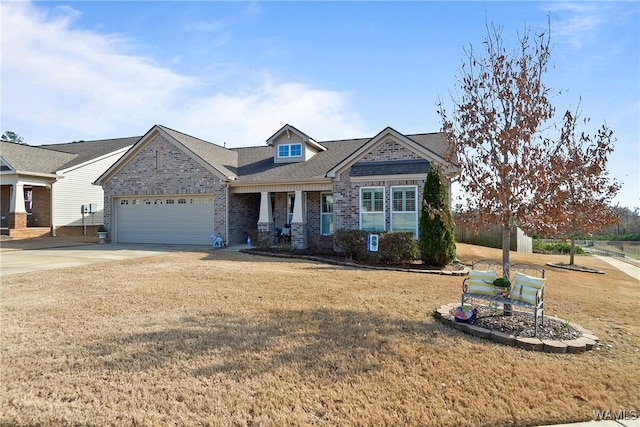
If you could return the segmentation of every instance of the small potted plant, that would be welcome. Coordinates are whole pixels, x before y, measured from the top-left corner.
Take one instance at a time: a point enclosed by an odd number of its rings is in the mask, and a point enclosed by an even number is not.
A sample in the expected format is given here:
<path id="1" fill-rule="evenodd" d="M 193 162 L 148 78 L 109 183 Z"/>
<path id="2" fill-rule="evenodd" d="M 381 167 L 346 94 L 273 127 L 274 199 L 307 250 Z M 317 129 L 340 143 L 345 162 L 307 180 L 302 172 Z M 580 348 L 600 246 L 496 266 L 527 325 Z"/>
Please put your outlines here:
<path id="1" fill-rule="evenodd" d="M 108 231 L 104 225 L 100 225 L 97 230 L 97 232 L 99 239 L 99 243 L 102 244 L 106 243 L 107 235 L 108 235 Z"/>
<path id="2" fill-rule="evenodd" d="M 509 296 L 511 284 L 508 278 L 504 277 L 499 277 L 493 281 L 493 285 L 496 296 L 505 298 Z"/>

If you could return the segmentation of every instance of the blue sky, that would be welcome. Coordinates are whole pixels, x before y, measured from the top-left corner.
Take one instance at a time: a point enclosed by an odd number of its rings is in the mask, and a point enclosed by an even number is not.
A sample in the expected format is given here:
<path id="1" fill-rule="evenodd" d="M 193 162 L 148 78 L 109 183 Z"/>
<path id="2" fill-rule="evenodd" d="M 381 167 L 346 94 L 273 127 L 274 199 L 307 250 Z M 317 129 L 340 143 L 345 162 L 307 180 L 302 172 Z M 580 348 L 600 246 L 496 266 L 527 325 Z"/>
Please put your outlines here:
<path id="1" fill-rule="evenodd" d="M 562 93 L 553 99 L 558 113 L 577 106 L 580 96 L 583 115 L 591 118 L 588 132 L 605 122 L 616 132 L 616 150 L 609 163 L 611 174 L 624 184 L 616 203 L 630 207 L 640 206 L 640 2 L 627 2 L 165 2 L 49 2 L 4 1 L 0 4 L 2 23 L 2 59 L 1 130 L 18 132 L 30 145 L 140 135 L 158 123 L 228 147 L 261 145 L 286 122 L 295 126 L 318 141 L 373 136 L 388 125 L 404 133 L 436 132 L 441 128 L 435 105 L 440 96 L 446 103 L 460 73 L 465 47 L 481 48 L 487 20 L 504 26 L 504 39 L 513 47 L 525 24 L 536 29 L 544 28 L 550 13 L 552 29 L 552 68 L 547 75 L 548 84 Z"/>

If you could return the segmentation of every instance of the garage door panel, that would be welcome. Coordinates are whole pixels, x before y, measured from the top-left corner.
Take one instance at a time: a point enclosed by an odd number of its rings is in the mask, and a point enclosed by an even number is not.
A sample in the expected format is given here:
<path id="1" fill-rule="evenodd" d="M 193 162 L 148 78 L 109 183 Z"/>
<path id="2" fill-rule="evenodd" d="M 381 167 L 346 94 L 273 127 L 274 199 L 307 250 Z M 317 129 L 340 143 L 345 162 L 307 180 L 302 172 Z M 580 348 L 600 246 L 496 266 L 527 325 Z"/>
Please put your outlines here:
<path id="1" fill-rule="evenodd" d="M 186 198 L 144 199 L 116 199 L 116 217 L 117 241 L 123 243 L 137 243 L 192 244 L 207 245 L 211 243 L 208 237 L 214 230 L 214 206 L 212 197 L 200 196 L 190 196 Z"/>

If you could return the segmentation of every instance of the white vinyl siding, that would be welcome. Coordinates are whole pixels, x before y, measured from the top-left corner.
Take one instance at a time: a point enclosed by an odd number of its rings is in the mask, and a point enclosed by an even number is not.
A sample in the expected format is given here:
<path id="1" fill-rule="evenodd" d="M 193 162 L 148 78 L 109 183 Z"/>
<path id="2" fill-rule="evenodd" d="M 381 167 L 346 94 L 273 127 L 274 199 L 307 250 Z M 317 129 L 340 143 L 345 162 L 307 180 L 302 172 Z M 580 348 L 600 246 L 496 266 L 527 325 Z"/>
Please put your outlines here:
<path id="1" fill-rule="evenodd" d="M 192 195 L 181 195 L 176 197 L 164 196 L 134 196 L 116 199 L 114 204 L 116 212 L 115 219 L 116 243 L 147 243 L 211 245 L 209 235 L 213 234 L 214 226 L 214 205 L 212 196 Z"/>
<path id="2" fill-rule="evenodd" d="M 97 205 L 97 212 L 93 214 L 85 214 L 85 224 L 89 226 L 103 224 L 104 195 L 102 187 L 91 184 L 123 155 L 126 150 L 122 150 L 111 155 L 73 169 L 62 171 L 64 177 L 52 185 L 53 200 L 52 207 L 52 226 L 82 226 L 82 220 L 81 205 L 93 203 Z"/>
<path id="3" fill-rule="evenodd" d="M 385 215 L 384 192 L 384 187 L 364 187 L 360 189 L 360 229 L 366 231 L 385 231 Z"/>
<path id="4" fill-rule="evenodd" d="M 413 233 L 416 238 L 418 234 L 417 186 L 400 186 L 398 187 L 391 187 L 391 196 L 392 200 L 391 213 L 391 229 L 394 231 L 408 231 Z"/>

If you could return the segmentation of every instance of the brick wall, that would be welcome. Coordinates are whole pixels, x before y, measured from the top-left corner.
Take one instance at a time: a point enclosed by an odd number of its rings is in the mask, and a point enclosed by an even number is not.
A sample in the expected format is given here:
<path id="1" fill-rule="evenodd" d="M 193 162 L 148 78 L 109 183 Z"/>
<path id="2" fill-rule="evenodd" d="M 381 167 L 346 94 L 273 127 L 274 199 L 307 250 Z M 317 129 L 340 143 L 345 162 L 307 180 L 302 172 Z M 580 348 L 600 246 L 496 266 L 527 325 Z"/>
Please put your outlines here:
<path id="1" fill-rule="evenodd" d="M 334 205 L 334 230 L 351 229 L 359 229 L 360 223 L 359 215 L 360 187 L 385 187 L 385 212 L 386 230 L 390 229 L 391 211 L 391 196 L 390 191 L 392 186 L 417 186 L 418 210 L 422 204 L 422 195 L 424 184 L 423 180 L 378 180 L 351 182 L 349 169 L 340 174 L 339 179 L 333 182 Z M 358 161 L 364 162 L 422 159 L 422 157 L 391 139 L 387 139 Z"/>
<path id="2" fill-rule="evenodd" d="M 124 195 L 170 195 L 193 194 L 213 194 L 216 213 L 214 227 L 214 232 L 229 241 L 225 228 L 226 202 L 226 191 L 225 184 L 216 176 L 162 136 L 158 135 L 145 146 L 104 185 L 104 224 L 110 231 L 113 227 L 112 209 L 112 201 L 113 197 Z"/>
<path id="3" fill-rule="evenodd" d="M 309 238 L 313 235 L 320 235 L 320 225 L 321 205 L 321 201 L 320 192 L 309 192 L 306 194 L 307 200 L 307 228 L 306 226 L 307 237 Z"/>
<path id="4" fill-rule="evenodd" d="M 34 227 L 47 227 L 51 225 L 51 190 L 47 187 L 32 187 L 32 212 L 29 226 Z"/>
<path id="5" fill-rule="evenodd" d="M 382 142 L 370 152 L 363 156 L 359 161 L 363 162 L 391 160 L 409 160 L 422 159 L 422 157 L 392 139 L 387 139 Z"/>
<path id="6" fill-rule="evenodd" d="M 261 195 L 259 193 L 235 194 L 231 193 L 229 196 L 229 237 L 226 244 L 232 245 L 245 243 L 250 231 L 258 228 L 257 223 L 259 218 L 260 200 Z"/>

